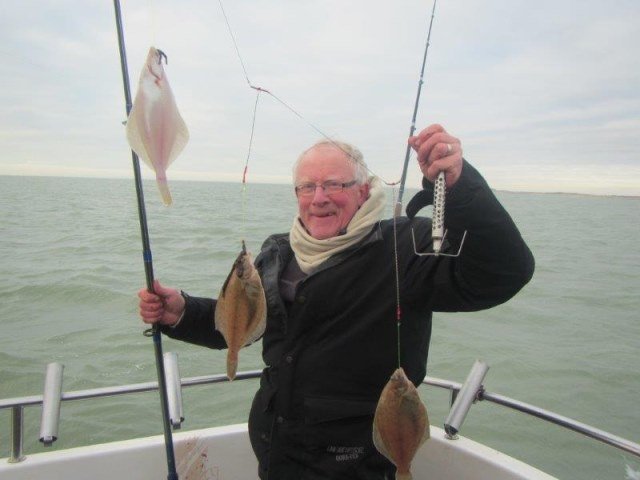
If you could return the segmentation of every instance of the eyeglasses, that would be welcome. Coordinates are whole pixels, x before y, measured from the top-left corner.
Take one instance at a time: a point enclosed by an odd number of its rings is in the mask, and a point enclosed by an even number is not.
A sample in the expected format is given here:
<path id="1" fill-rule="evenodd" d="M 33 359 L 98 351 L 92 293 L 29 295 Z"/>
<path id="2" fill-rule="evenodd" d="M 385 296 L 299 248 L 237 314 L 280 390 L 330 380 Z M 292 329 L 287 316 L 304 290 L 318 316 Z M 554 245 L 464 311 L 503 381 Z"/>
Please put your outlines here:
<path id="1" fill-rule="evenodd" d="M 295 186 L 295 191 L 298 196 L 310 196 L 314 195 L 317 188 L 320 187 L 326 195 L 330 195 L 340 193 L 346 188 L 353 186 L 356 182 L 355 178 L 354 180 L 344 183 L 333 180 L 326 181 L 321 184 L 310 183 L 303 183 Z"/>

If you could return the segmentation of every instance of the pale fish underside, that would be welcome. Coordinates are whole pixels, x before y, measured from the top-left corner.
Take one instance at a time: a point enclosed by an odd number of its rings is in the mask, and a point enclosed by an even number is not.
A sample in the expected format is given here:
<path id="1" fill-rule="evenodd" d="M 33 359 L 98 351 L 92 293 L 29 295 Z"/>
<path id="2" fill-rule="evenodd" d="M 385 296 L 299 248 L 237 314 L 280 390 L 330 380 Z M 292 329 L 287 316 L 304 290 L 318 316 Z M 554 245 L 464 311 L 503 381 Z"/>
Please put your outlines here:
<path id="1" fill-rule="evenodd" d="M 374 444 L 378 451 L 392 462 L 397 467 L 396 480 L 408 480 L 412 479 L 410 471 L 411 463 L 418 449 L 430 436 L 428 415 L 415 387 L 407 377 L 403 369 L 399 368 L 392 375 L 382 392 L 375 413 L 373 427 L 373 438 Z"/>
<path id="2" fill-rule="evenodd" d="M 213 480 L 221 478 L 218 466 L 212 464 L 212 459 L 210 458 L 208 449 L 204 441 L 196 437 L 181 440 L 175 444 L 176 470 L 180 480 Z"/>
<path id="3" fill-rule="evenodd" d="M 158 186 L 165 205 L 170 205 L 172 201 L 167 182 L 166 171 L 169 166 L 182 151 L 189 140 L 189 135 L 186 125 L 179 112 L 171 89 L 162 64 L 163 53 L 155 48 L 151 47 L 140 76 L 137 93 L 127 121 L 127 139 L 133 151 L 148 165 L 155 171 Z"/>
<path id="4" fill-rule="evenodd" d="M 254 266 L 250 255 L 247 251 L 244 242 L 242 242 L 242 250 L 235 262 L 222 288 L 216 304 L 215 315 L 215 328 L 222 333 L 228 346 L 227 359 L 227 376 L 232 381 L 235 377 L 238 365 L 238 353 L 241 348 L 252 343 L 261 337 L 266 327 L 266 300 L 260 277 Z"/>

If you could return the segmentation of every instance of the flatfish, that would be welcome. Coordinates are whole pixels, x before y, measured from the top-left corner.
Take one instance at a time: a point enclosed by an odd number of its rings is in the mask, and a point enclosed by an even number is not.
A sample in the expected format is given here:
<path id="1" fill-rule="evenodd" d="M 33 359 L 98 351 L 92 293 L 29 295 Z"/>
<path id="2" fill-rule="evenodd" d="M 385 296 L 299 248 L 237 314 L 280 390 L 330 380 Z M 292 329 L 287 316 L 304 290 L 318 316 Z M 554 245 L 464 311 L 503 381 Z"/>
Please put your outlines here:
<path id="1" fill-rule="evenodd" d="M 407 377 L 403 369 L 399 367 L 392 375 L 382 392 L 375 413 L 373 427 L 373 439 L 375 447 L 397 467 L 396 480 L 412 480 L 410 470 L 411 462 L 419 448 L 430 436 L 428 415 L 415 387 Z"/>
<path id="2" fill-rule="evenodd" d="M 170 205 L 172 201 L 167 182 L 166 171 L 169 166 L 182 151 L 189 140 L 189 134 L 185 123 L 179 112 L 161 60 L 167 58 L 163 52 L 151 46 L 141 74 L 134 103 L 129 115 L 126 129 L 128 141 L 133 151 L 148 165 L 155 171 L 158 186 L 164 205 Z"/>
<path id="3" fill-rule="evenodd" d="M 238 363 L 238 353 L 241 348 L 252 343 L 263 335 L 266 325 L 266 300 L 260 277 L 255 267 L 243 241 L 241 251 L 234 263 L 230 273 L 225 281 L 217 300 L 215 312 L 215 328 L 222 333 L 228 346 L 227 359 L 227 375 L 230 380 L 235 379 Z"/>

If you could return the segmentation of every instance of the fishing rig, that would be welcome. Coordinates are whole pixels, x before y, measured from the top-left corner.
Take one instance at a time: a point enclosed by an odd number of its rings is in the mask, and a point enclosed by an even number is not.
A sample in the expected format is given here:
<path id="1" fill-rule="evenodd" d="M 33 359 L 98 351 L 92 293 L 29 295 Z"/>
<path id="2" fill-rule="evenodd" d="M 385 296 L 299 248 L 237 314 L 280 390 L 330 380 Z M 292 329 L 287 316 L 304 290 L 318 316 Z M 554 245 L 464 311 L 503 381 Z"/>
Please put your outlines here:
<path id="1" fill-rule="evenodd" d="M 446 230 L 444 226 L 445 198 L 446 190 L 445 177 L 444 172 L 440 172 L 436 178 L 434 185 L 433 214 L 432 217 L 432 238 L 433 252 L 419 252 L 417 248 L 414 228 L 411 229 L 412 240 L 415 254 L 419 256 L 439 256 L 456 257 L 460 255 L 467 233 L 465 229 L 458 249 L 456 253 L 446 253 L 442 252 L 443 243 L 446 236 Z"/>
<path id="2" fill-rule="evenodd" d="M 421 197 L 419 209 L 432 203 L 433 207 L 432 224 L 432 247 L 431 251 L 422 252 L 418 250 L 414 229 L 411 227 L 411 233 L 414 253 L 418 256 L 451 257 L 456 257 L 460 255 L 467 234 L 464 230 L 457 252 L 452 253 L 444 251 L 446 234 L 445 218 L 446 179 L 445 172 L 441 170 L 435 178 L 433 192 L 433 201 L 430 202 Z M 256 98 L 254 106 L 249 147 L 242 178 L 243 190 L 243 217 L 244 211 L 247 173 L 253 140 L 259 98 L 261 93 L 265 93 L 269 95 L 339 149 L 345 151 L 342 147 L 288 104 L 267 89 L 254 85 L 250 79 L 227 15 L 224 9 L 222 0 L 218 0 L 226 25 L 247 84 L 250 88 L 256 91 Z M 400 339 L 401 317 L 399 265 L 397 242 L 397 219 L 401 216 L 402 208 L 402 201 L 412 146 L 407 144 L 400 182 L 388 182 L 381 179 L 385 184 L 394 187 L 395 197 L 395 186 L 399 185 L 398 193 L 395 199 L 393 212 L 395 277 L 396 287 L 396 313 L 398 366 L 401 367 Z M 417 113 L 419 106 L 432 30 L 437 0 L 433 1 L 426 42 L 423 55 L 422 62 L 409 133 L 409 138 L 415 134 Z M 370 173 L 376 175 L 369 168 Z M 344 152 L 349 156 L 349 152 Z"/>
<path id="3" fill-rule="evenodd" d="M 222 2 L 218 0 L 225 21 L 248 86 L 256 92 L 248 150 L 242 176 L 243 196 L 243 218 L 245 210 L 247 175 L 253 142 L 259 99 L 262 92 L 270 96 L 338 148 L 343 149 L 332 138 L 310 122 L 296 110 L 269 90 L 253 84 L 250 80 Z M 161 334 L 156 324 L 148 333 L 153 338 L 164 430 L 165 444 L 169 480 L 177 479 L 171 427 L 171 419 L 161 343 Z M 446 253 L 442 251 L 446 233 L 444 223 L 446 187 L 445 172 L 441 171 L 437 176 L 434 183 L 432 231 L 432 252 L 419 252 L 416 245 L 415 234 L 412 228 L 412 238 L 415 254 L 421 256 L 441 256 L 456 257 L 460 254 L 466 235 L 465 231 L 457 253 Z M 132 151 L 132 157 L 143 248 L 143 257 L 148 291 L 153 292 L 154 276 L 139 162 L 136 153 Z M 114 5 L 117 28 L 127 116 L 132 107 L 120 4 L 119 0 L 114 0 Z M 429 25 L 409 134 L 411 137 L 415 133 L 417 112 L 420 99 L 437 0 L 434 0 Z M 397 246 L 396 220 L 402 213 L 402 200 L 412 146 L 407 145 L 401 178 L 399 182 L 383 182 L 394 187 L 399 184 L 399 190 L 394 206 L 394 241 Z M 400 337 L 399 332 L 401 320 L 398 261 L 396 248 L 397 319 L 398 337 L 398 362 L 400 365 Z"/>
<path id="4" fill-rule="evenodd" d="M 178 480 L 170 419 L 167 383 L 163 358 L 161 335 L 158 325 L 154 324 L 151 330 L 144 334 L 151 336 L 153 341 L 162 415 L 167 465 L 167 480 Z M 136 153 L 132 150 L 132 160 L 140 226 L 143 249 L 143 260 L 144 264 L 147 290 L 154 293 L 154 275 L 148 228 L 139 159 Z M 114 0 L 114 7 L 123 82 L 127 118 L 132 107 L 128 69 L 120 4 L 119 0 Z M 159 59 L 162 61 L 162 55 L 166 58 L 163 52 Z"/>
<path id="5" fill-rule="evenodd" d="M 264 93 L 270 96 L 304 122 L 328 141 L 334 144 L 337 148 L 342 149 L 331 137 L 316 126 L 290 105 L 269 90 L 260 86 L 256 86 L 250 79 L 222 0 L 218 0 L 219 5 L 245 79 L 248 86 L 257 92 L 253 111 L 248 151 L 242 176 L 243 194 L 246 190 L 247 175 L 256 124 L 257 110 L 260 95 Z M 416 246 L 415 235 L 412 229 L 412 237 L 415 254 L 421 256 L 440 256 L 457 257 L 461 252 L 466 235 L 465 231 L 457 253 L 444 253 L 442 248 L 446 235 L 444 224 L 446 185 L 445 187 L 445 172 L 441 171 L 437 176 L 434 183 L 432 243 L 433 252 L 419 252 Z M 437 0 L 434 0 L 431 13 L 418 84 L 409 134 L 410 137 L 414 135 L 416 128 L 416 121 L 422 88 L 424 81 L 424 76 Z M 398 193 L 394 205 L 394 218 L 400 216 L 402 211 L 402 201 L 412 147 L 407 144 L 400 182 L 383 182 L 390 186 L 399 185 Z M 375 174 L 370 169 L 370 173 Z"/>
<path id="6" fill-rule="evenodd" d="M 441 256 L 456 257 L 460 255 L 464 241 L 466 237 L 466 230 L 464 233 L 457 253 L 446 253 L 442 252 L 443 243 L 446 236 L 446 231 L 444 226 L 446 186 L 445 172 L 440 170 L 434 182 L 433 208 L 432 223 L 432 252 L 419 252 L 416 245 L 415 232 L 411 229 L 412 238 L 414 249 L 414 253 L 419 256 Z M 417 113 L 420 100 L 421 92 L 424 81 L 424 75 L 430 42 L 433 23 L 437 1 L 438 0 L 434 0 L 423 57 L 409 133 L 409 138 L 415 134 Z M 400 216 L 402 209 L 402 201 L 411 151 L 411 145 L 407 145 L 401 178 L 397 197 L 394 210 L 394 217 Z"/>

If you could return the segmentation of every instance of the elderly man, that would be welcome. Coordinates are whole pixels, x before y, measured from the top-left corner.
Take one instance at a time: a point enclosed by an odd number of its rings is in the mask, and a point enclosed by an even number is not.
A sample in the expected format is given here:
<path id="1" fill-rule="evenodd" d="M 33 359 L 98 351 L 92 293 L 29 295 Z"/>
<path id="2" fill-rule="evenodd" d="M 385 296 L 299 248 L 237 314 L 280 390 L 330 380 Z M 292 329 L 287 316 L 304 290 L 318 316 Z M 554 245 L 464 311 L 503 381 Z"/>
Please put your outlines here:
<path id="1" fill-rule="evenodd" d="M 433 311 L 471 311 L 489 308 L 508 300 L 528 282 L 533 273 L 534 259 L 514 224 L 479 173 L 463 159 L 460 141 L 435 124 L 408 140 L 417 153 L 427 198 L 437 173 L 444 170 L 448 189 L 446 218 L 450 247 L 456 250 L 465 229 L 468 233 L 460 257 L 418 256 L 413 251 L 412 228 L 419 252 L 431 250 L 431 220 L 418 217 L 382 221 L 384 194 L 380 181 L 370 175 L 359 151 L 348 144 L 322 141 L 302 153 L 293 171 L 299 212 L 289 233 L 269 236 L 255 262 L 265 290 L 268 310 L 266 331 L 263 336 L 264 371 L 249 416 L 249 436 L 259 463 L 259 475 L 262 480 L 391 479 L 395 467 L 376 451 L 372 442 L 372 420 L 379 395 L 398 362 L 396 336 L 397 282 L 399 278 L 401 363 L 408 377 L 417 385 L 425 377 Z M 212 326 L 216 300 L 191 297 L 156 283 L 156 295 L 140 290 L 140 313 L 146 324 L 159 322 L 165 335 L 213 348 L 225 348 L 224 338 Z M 406 207 L 412 217 L 421 206 L 419 198 Z"/>

